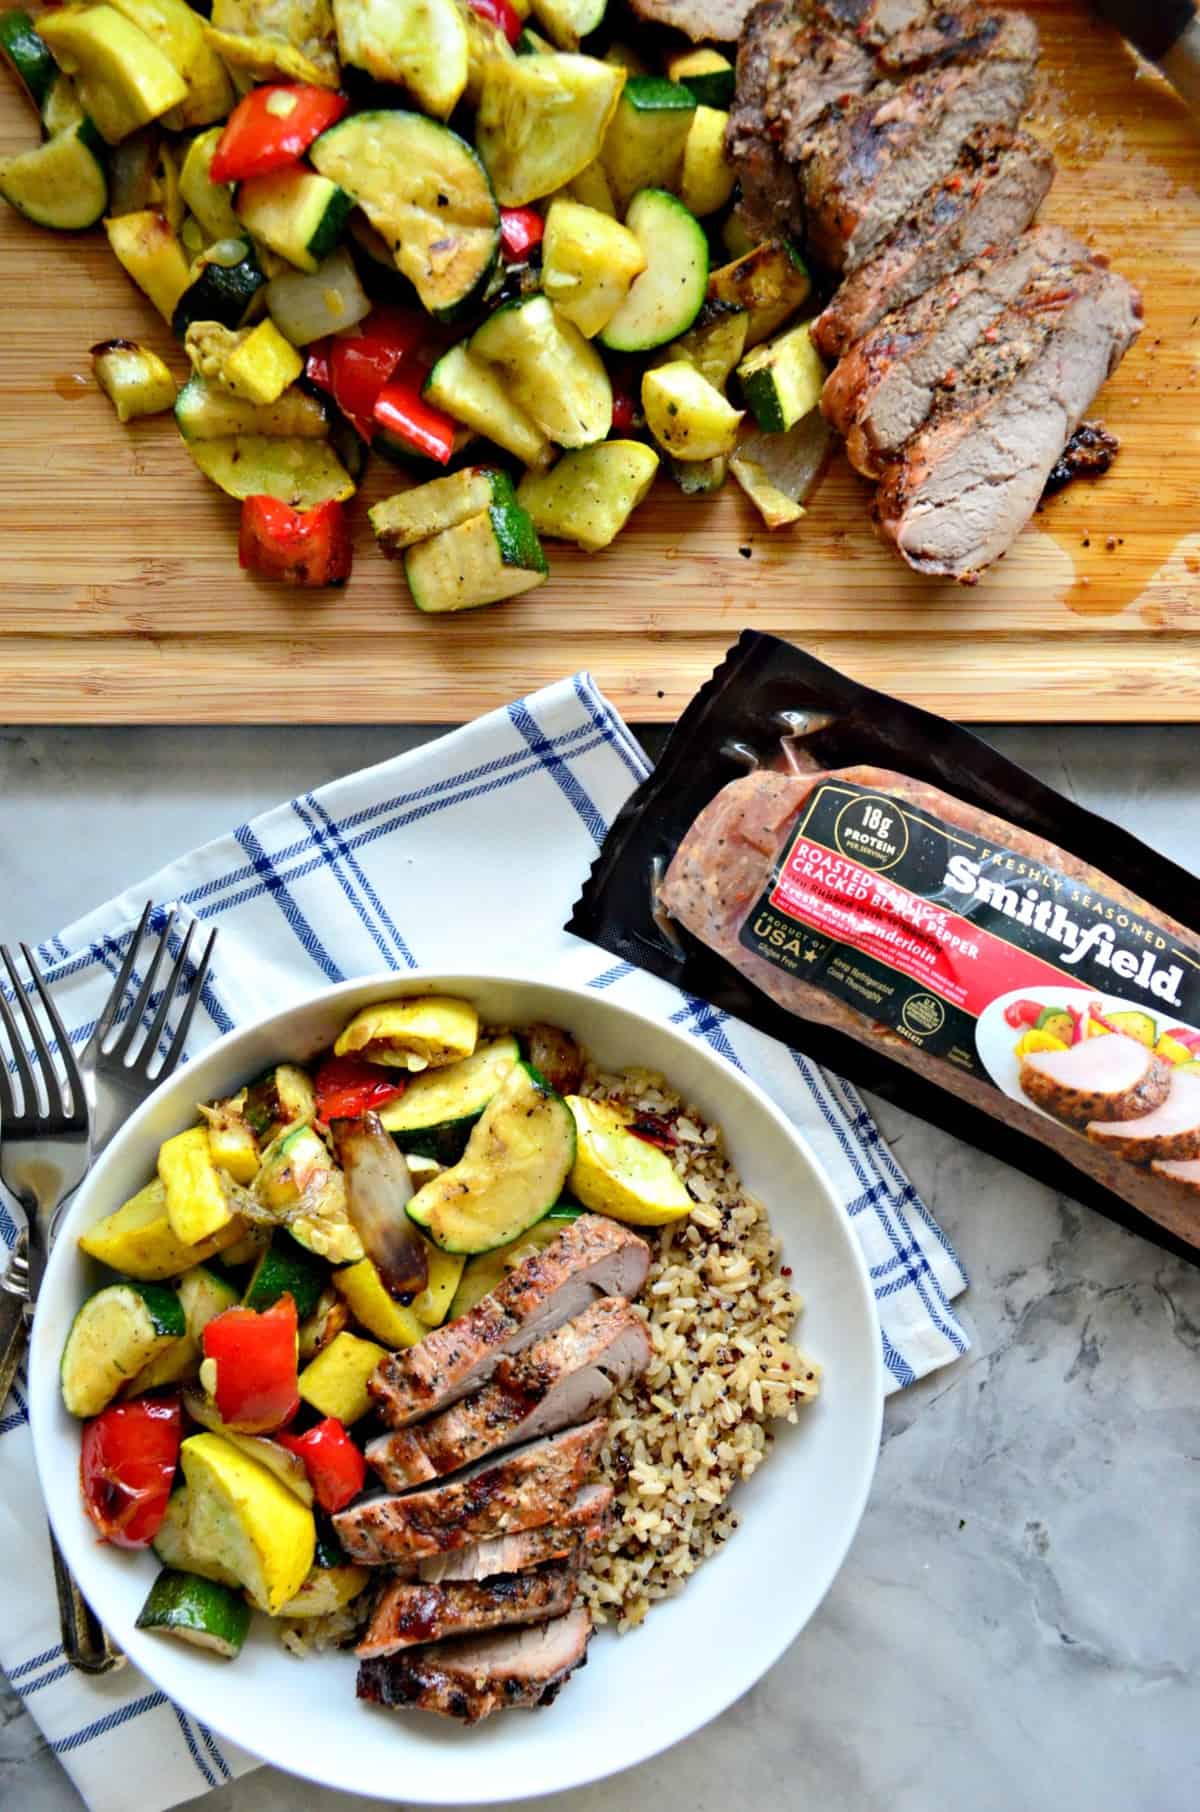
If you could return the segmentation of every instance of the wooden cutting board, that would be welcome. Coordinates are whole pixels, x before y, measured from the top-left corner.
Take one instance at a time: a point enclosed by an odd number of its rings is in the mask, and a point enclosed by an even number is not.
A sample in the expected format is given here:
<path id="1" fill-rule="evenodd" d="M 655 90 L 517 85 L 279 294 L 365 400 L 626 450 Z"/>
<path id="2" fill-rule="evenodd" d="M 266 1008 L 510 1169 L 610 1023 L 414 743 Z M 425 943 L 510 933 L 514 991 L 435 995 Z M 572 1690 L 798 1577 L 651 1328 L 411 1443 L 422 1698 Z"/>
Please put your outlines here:
<path id="1" fill-rule="evenodd" d="M 5 211 L 0 225 L 3 433 L 0 437 L 0 629 L 7 722 L 458 721 L 584 666 L 631 720 L 673 719 L 744 625 L 781 633 L 868 682 L 962 720 L 1200 720 L 1200 130 L 1168 88 L 1077 0 L 1032 0 L 1045 51 L 1032 129 L 1054 146 L 1061 170 L 1043 216 L 1077 230 L 1144 289 L 1146 331 L 1097 406 L 1124 446 L 1110 474 L 1053 499 L 1000 566 L 970 590 L 912 576 L 876 541 L 867 518 L 868 491 L 837 455 L 800 525 L 770 536 L 732 481 L 713 499 L 686 499 L 662 480 L 613 548 L 596 557 L 550 543 L 552 580 L 530 597 L 455 618 L 422 618 L 410 604 L 400 570 L 377 554 L 364 519 L 364 503 L 399 487 L 385 460 L 375 459 L 357 513 L 357 569 L 344 592 L 299 594 L 242 576 L 236 564 L 237 505 L 210 487 L 188 461 L 168 416 L 122 429 L 89 378 L 88 346 L 116 334 L 144 338 L 184 371 L 178 346 L 111 257 L 101 234 L 58 240 Z M 0 147 L 14 150 L 33 142 L 33 120 L 8 82 L 0 100 Z"/>

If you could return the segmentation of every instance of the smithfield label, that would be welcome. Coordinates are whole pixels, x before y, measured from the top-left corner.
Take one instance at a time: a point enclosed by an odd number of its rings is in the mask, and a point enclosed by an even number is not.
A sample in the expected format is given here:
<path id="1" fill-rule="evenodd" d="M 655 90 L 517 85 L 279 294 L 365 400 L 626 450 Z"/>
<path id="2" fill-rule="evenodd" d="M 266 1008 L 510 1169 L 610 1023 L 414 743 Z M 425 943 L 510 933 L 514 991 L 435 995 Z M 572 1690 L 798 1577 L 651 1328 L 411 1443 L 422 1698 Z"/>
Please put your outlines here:
<path id="1" fill-rule="evenodd" d="M 881 792 L 830 780 L 816 788 L 739 937 L 743 946 L 809 984 L 829 992 L 913 1043 L 978 1074 L 988 1074 L 976 1052 L 975 1023 L 991 1002 L 1015 990 L 1058 984 L 1076 1001 L 1081 988 L 1119 996 L 1131 1006 L 1194 1024 L 1200 1021 L 1200 950 L 1181 947 L 1169 932 L 1107 895 L 1029 857 L 987 841 Z"/>

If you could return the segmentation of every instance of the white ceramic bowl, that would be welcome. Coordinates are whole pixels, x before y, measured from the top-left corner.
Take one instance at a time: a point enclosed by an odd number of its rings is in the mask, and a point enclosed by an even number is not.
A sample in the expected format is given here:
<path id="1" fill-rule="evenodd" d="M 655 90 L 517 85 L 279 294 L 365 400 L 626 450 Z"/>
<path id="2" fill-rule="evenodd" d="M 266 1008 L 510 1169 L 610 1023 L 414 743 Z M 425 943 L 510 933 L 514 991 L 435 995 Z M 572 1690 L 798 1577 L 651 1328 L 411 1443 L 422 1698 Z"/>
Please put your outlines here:
<path id="1" fill-rule="evenodd" d="M 37 1463 L 54 1530 L 85 1595 L 139 1668 L 194 1716 L 268 1762 L 334 1788 L 409 1803 L 450 1805 L 505 1801 L 579 1786 L 643 1760 L 695 1731 L 749 1689 L 803 1629 L 836 1576 L 864 1508 L 877 1454 L 882 1402 L 880 1339 L 868 1276 L 856 1241 L 808 1146 L 760 1090 L 702 1043 L 590 992 L 509 976 L 388 976 L 346 983 L 219 1041 L 147 1101 L 103 1155 L 69 1211 L 44 1280 L 32 1343 L 31 1412 Z M 567 1026 L 603 1064 L 652 1066 L 724 1130 L 729 1150 L 748 1187 L 765 1200 L 806 1305 L 798 1338 L 826 1369 L 822 1396 L 795 1428 L 784 1427 L 771 1458 L 739 1492 L 740 1532 L 673 1600 L 654 1609 L 641 1630 L 621 1638 L 602 1630 L 592 1642 L 588 1664 L 548 1711 L 504 1715 L 467 1731 L 430 1716 L 382 1711 L 355 1701 L 353 1656 L 334 1653 L 300 1662 L 286 1655 L 261 1617 L 237 1662 L 227 1663 L 134 1626 L 155 1569 L 155 1559 L 98 1544 L 80 1505 L 77 1482 L 80 1425 L 62 1409 L 57 1364 L 70 1320 L 98 1271 L 77 1249 L 78 1234 L 133 1194 L 152 1175 L 159 1143 L 194 1120 L 196 1102 L 227 1094 L 274 1061 L 304 1061 L 329 1044 L 353 1011 L 372 1000 L 431 991 L 469 996 L 489 1023 L 555 1022 Z"/>

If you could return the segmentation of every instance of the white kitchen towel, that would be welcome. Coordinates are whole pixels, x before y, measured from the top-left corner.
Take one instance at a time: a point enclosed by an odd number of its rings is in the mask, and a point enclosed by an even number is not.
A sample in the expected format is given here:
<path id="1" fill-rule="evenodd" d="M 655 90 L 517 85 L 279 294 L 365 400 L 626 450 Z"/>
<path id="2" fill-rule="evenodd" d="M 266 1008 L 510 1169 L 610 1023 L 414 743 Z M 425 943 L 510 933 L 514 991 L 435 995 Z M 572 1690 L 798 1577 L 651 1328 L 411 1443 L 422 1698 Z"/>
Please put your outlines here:
<path id="1" fill-rule="evenodd" d="M 754 1076 L 803 1131 L 819 1154 L 861 1242 L 875 1285 L 889 1388 L 898 1389 L 961 1354 L 968 1344 L 949 1303 L 967 1284 L 955 1254 L 888 1150 L 857 1092 L 796 1053 L 561 931 L 608 825 L 649 766 L 642 751 L 587 675 L 579 674 L 408 754 L 283 805 L 146 879 L 37 949 L 74 1042 L 87 1039 L 146 899 L 176 903 L 206 925 L 219 925 L 214 967 L 188 1044 L 193 1052 L 236 1024 L 280 1008 L 329 982 L 387 968 L 529 969 L 609 991 L 631 1006 L 668 1017 Z M 170 1702 L 132 1668 L 95 1680 L 75 1674 L 64 1662 L 28 1426 L 24 1375 L 0 1413 L 0 1663 L 94 1812 L 160 1812 L 257 1765 Z M 16 1225 L 0 1205 L 0 1242 L 11 1245 Z"/>

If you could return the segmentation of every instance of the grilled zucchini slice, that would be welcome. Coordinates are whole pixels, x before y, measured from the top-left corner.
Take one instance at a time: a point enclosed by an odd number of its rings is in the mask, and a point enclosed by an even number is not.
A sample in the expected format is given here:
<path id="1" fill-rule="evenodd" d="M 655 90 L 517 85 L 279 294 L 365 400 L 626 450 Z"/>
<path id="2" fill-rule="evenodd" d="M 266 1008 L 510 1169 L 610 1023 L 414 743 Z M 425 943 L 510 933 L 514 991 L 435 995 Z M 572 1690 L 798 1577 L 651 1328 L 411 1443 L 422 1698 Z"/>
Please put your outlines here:
<path id="1" fill-rule="evenodd" d="M 184 1313 L 176 1292 L 162 1284 L 136 1281 L 111 1284 L 89 1296 L 75 1315 L 64 1346 L 59 1372 L 64 1405 L 70 1414 L 86 1419 L 97 1415 L 118 1393 L 123 1386 L 165 1349 L 182 1340 L 187 1332 Z"/>
<path id="2" fill-rule="evenodd" d="M 313 272 L 336 247 L 353 204 L 350 196 L 334 182 L 298 165 L 249 179 L 237 187 L 234 205 L 240 221 L 256 238 L 302 271 Z"/>
<path id="3" fill-rule="evenodd" d="M 469 1254 L 484 1252 L 513 1241 L 547 1214 L 556 1202 L 575 1158 L 575 1122 L 568 1106 L 528 1064 L 520 1063 L 510 1072 L 479 1121 L 459 1164 L 428 1182 L 406 1204 L 409 1215 L 443 1250 Z"/>
<path id="4" fill-rule="evenodd" d="M 175 404 L 175 420 L 185 441 L 214 441 L 236 436 L 257 436 L 282 439 L 317 440 L 327 438 L 329 427 L 325 406 L 317 396 L 293 387 L 271 405 L 257 405 L 234 395 L 217 383 L 197 374 L 182 387 Z"/>
<path id="5" fill-rule="evenodd" d="M 550 443 L 535 422 L 513 401 L 507 386 L 484 360 L 473 357 L 465 341 L 447 351 L 431 370 L 422 393 L 438 407 L 534 469 L 548 464 L 552 456 Z"/>
<path id="6" fill-rule="evenodd" d="M 469 66 L 469 38 L 467 24 L 456 0 L 332 0 L 342 65 L 363 70 L 377 81 L 402 86 L 410 92 L 423 110 L 443 120 L 450 114 L 466 90 Z"/>
<path id="7" fill-rule="evenodd" d="M 546 296 L 537 295 L 501 307 L 477 330 L 470 343 L 472 352 L 500 369 L 516 401 L 550 439 L 565 447 L 579 447 L 604 439 L 612 425 L 612 392 L 610 380 L 598 353 L 575 325 L 559 317 Z"/>
<path id="8" fill-rule="evenodd" d="M 697 102 L 689 89 L 658 76 L 634 75 L 628 78 L 603 142 L 602 160 L 618 210 L 623 213 L 636 193 L 644 189 L 673 189 L 678 185 L 687 140 Z"/>
<path id="9" fill-rule="evenodd" d="M 659 462 L 657 454 L 642 442 L 610 439 L 591 447 L 566 452 L 549 473 L 526 473 L 516 494 L 540 533 L 575 542 L 587 551 L 595 552 L 609 545 L 650 490 Z"/>
<path id="10" fill-rule="evenodd" d="M 649 350 L 674 339 L 690 328 L 704 303 L 708 276 L 708 250 L 704 232 L 694 217 L 675 196 L 660 189 L 644 189 L 636 196 L 627 213 L 626 225 L 641 244 L 646 263 L 624 301 L 598 336 L 609 349 L 624 352 Z"/>
<path id="11" fill-rule="evenodd" d="M 446 613 L 499 602 L 544 584 L 549 569 L 529 514 L 513 502 L 496 505 L 410 548 L 405 556 L 405 574 L 414 603 L 424 613 Z"/>
<path id="12" fill-rule="evenodd" d="M 466 141 L 439 123 L 409 111 L 361 112 L 335 126 L 318 139 L 309 154 L 317 170 L 349 192 L 390 246 L 398 269 L 412 282 L 422 303 L 437 319 L 450 320 L 480 299 L 495 266 L 499 248 L 499 212 L 483 163 Z"/>
<path id="13" fill-rule="evenodd" d="M 519 207 L 556 191 L 572 180 L 599 155 L 625 80 L 625 71 L 593 58 L 571 54 L 535 54 L 491 63 L 485 74 L 476 123 L 476 142 L 501 205 Z"/>
<path id="14" fill-rule="evenodd" d="M 90 124 L 86 121 L 68 128 L 32 150 L 0 161 L 0 193 L 14 208 L 37 225 L 63 231 L 80 231 L 94 225 L 104 216 L 108 195 L 106 174 L 96 151 L 96 140 Z"/>

